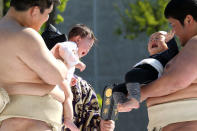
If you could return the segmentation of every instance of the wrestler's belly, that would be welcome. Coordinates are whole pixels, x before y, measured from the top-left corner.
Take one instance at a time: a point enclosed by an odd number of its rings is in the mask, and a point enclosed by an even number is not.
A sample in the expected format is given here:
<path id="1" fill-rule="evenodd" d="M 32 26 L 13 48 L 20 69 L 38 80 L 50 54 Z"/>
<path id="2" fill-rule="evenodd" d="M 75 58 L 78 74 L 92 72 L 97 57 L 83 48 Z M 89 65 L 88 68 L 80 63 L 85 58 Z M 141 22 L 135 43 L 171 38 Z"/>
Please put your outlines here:
<path id="1" fill-rule="evenodd" d="M 163 128 L 162 131 L 197 131 L 197 121 L 185 121 L 187 122 L 182 122 L 170 124 Z"/>
<path id="2" fill-rule="evenodd" d="M 49 94 L 54 98 L 61 102 L 63 102 L 65 98 L 64 92 L 58 89 L 59 88 L 53 88 L 55 87 L 54 85 L 50 85 L 41 83 L 20 83 L 16 84 L 9 84 L 2 86 L 8 93 L 10 95 L 21 95 L 19 94 L 28 95 L 32 95 L 43 96 L 47 94 Z"/>
<path id="3" fill-rule="evenodd" d="M 147 106 L 149 107 L 154 105 L 168 102 L 172 101 L 181 100 L 179 99 L 193 98 L 197 98 L 197 83 L 193 83 L 195 84 L 192 84 L 188 87 L 175 93 L 168 95 L 160 97 L 151 98 L 147 99 Z"/>
<path id="4" fill-rule="evenodd" d="M 47 124 L 44 122 L 37 120 L 28 119 L 24 118 L 9 118 L 11 119 L 7 119 L 3 121 L 0 127 L 0 131 L 52 131 L 51 127 Z"/>
<path id="5" fill-rule="evenodd" d="M 9 95 L 21 95 L 19 94 L 43 96 L 49 94 L 54 98 L 61 102 L 63 102 L 65 98 L 63 91 L 61 91 L 53 86 L 45 84 L 37 84 L 39 83 L 33 84 L 23 84 L 19 83 L 21 84 L 10 84 L 6 86 L 3 86 L 4 89 L 6 89 Z M 30 119 L 22 118 L 18 117 L 20 118 L 14 117 L 16 118 L 11 118 L 3 120 L 1 125 L 0 127 L 0 131 L 52 131 L 51 126 L 50 126 L 46 123 L 42 121 Z"/>

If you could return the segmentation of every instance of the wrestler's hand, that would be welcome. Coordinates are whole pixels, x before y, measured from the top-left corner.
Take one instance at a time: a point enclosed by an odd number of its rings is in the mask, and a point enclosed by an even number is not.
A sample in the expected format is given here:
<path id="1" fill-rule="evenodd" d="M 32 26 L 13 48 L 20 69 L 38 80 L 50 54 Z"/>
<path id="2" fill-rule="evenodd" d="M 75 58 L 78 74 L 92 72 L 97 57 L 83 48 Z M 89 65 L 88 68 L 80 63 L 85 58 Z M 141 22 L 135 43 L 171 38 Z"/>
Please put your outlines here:
<path id="1" fill-rule="evenodd" d="M 150 38 L 148 44 L 148 53 L 149 51 L 150 55 L 155 55 L 153 54 L 159 53 L 168 49 L 167 45 L 165 41 L 165 37 L 166 38 L 164 34 L 161 32 L 155 32 L 157 33 L 153 33 Z"/>
<path id="2" fill-rule="evenodd" d="M 112 120 L 105 120 L 101 119 L 100 126 L 101 131 L 113 131 L 115 127 L 115 122 Z"/>
<path id="3" fill-rule="evenodd" d="M 129 112 L 133 110 L 134 109 L 138 109 L 140 105 L 139 104 L 139 103 L 136 99 L 132 98 L 127 102 L 123 103 L 122 104 L 118 103 L 117 108 L 118 112 Z"/>

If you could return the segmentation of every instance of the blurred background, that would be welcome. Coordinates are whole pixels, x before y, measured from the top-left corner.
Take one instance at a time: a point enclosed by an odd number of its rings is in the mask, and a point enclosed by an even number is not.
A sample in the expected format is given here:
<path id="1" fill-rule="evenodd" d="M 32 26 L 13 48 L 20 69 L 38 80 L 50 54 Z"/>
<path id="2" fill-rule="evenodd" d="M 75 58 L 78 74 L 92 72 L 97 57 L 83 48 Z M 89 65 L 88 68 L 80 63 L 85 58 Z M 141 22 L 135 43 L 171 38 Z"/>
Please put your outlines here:
<path id="1" fill-rule="evenodd" d="M 81 60 L 86 63 L 87 69 L 83 72 L 77 72 L 78 75 L 82 77 L 90 83 L 93 87 L 98 95 L 102 97 L 103 89 L 106 85 L 109 85 L 115 83 L 120 83 L 124 82 L 124 74 L 137 62 L 144 58 L 149 56 L 147 50 L 147 46 L 149 35 L 159 30 L 168 30 L 168 24 L 163 14 L 164 9 L 166 5 L 169 0 L 61 0 L 62 4 L 55 8 L 51 15 L 49 21 L 45 24 L 51 23 L 55 25 L 62 33 L 67 33 L 72 25 L 79 23 L 85 24 L 91 28 L 94 32 L 98 40 L 98 41 L 93 47 L 89 54 Z M 115 131 L 147 131 L 148 117 L 145 103 L 143 103 L 140 108 L 129 113 L 120 113 L 117 121 L 116 122 L 116 127 Z M 4 16 L 9 6 L 10 0 L 0 0 L 0 17 Z M 42 27 L 41 32 L 42 32 L 46 25 Z"/>

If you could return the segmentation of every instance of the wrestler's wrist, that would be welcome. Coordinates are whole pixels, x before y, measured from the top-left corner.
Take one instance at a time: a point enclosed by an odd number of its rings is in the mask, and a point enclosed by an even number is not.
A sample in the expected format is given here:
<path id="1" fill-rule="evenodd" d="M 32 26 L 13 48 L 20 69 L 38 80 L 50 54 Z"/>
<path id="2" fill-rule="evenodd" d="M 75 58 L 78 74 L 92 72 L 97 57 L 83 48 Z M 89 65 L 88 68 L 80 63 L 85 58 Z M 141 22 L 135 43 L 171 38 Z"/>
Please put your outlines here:
<path id="1" fill-rule="evenodd" d="M 141 89 L 141 95 L 140 102 L 141 102 L 145 101 L 148 97 L 145 91 L 146 90 Z"/>

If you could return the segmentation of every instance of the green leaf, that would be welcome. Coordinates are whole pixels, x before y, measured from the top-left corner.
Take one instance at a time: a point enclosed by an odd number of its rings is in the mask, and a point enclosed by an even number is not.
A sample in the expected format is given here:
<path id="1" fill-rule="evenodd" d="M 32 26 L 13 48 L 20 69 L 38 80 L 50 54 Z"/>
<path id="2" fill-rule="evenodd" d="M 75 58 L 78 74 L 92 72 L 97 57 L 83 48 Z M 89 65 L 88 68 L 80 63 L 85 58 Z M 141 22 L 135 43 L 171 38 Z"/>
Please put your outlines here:
<path id="1" fill-rule="evenodd" d="M 55 20 L 55 23 L 58 24 L 63 22 L 64 20 L 64 18 L 59 14 L 57 14 L 57 16 Z"/>
<path id="2" fill-rule="evenodd" d="M 102 99 L 100 94 L 97 94 L 98 103 L 101 110 L 102 106 Z"/>
<path id="3" fill-rule="evenodd" d="M 164 10 L 169 0 L 153 0 L 155 1 L 149 0 L 137 0 L 134 2 L 131 0 L 130 1 L 128 0 L 128 2 L 127 4 L 123 3 L 126 5 L 125 8 L 119 8 L 117 4 L 115 8 L 119 15 L 121 19 L 121 23 L 119 27 L 117 28 L 116 32 L 121 31 L 123 32 L 119 33 L 116 34 L 120 35 L 124 35 L 125 38 L 130 39 L 135 39 L 140 33 L 145 32 L 146 32 L 147 35 L 149 35 L 159 30 L 167 30 L 168 28 L 168 23 L 164 15 Z"/>
<path id="4" fill-rule="evenodd" d="M 64 12 L 65 11 L 68 0 L 61 0 L 61 4 L 57 6 L 57 8 L 60 12 Z"/>
<path id="5" fill-rule="evenodd" d="M 40 35 L 41 34 L 44 32 L 46 25 L 46 24 L 47 23 L 43 24 L 39 31 Z"/>
<path id="6" fill-rule="evenodd" d="M 6 1 L 5 5 L 7 9 L 8 8 L 10 7 L 10 1 Z"/>

